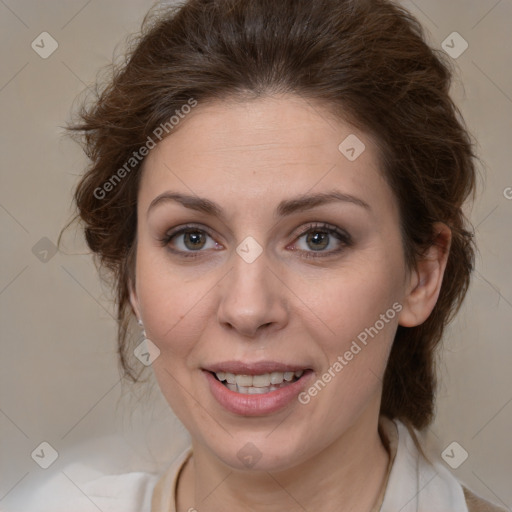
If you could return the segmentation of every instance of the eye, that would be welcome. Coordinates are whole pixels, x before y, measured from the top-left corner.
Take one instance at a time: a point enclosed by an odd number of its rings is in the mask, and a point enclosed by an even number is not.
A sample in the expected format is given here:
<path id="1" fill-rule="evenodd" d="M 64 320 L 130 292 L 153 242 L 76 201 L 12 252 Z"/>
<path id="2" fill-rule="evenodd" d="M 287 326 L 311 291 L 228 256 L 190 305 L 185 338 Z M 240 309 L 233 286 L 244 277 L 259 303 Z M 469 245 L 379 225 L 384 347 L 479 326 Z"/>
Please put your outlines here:
<path id="1" fill-rule="evenodd" d="M 200 249 L 216 249 L 221 246 L 215 242 L 208 247 L 207 244 L 207 238 L 212 238 L 208 231 L 193 224 L 189 224 L 180 228 L 178 228 L 166 234 L 160 241 L 163 246 L 167 248 L 172 252 L 184 257 L 197 257 L 197 253 L 202 251 Z M 177 243 L 171 243 L 173 239 L 177 239 Z M 178 247 L 175 249 L 171 247 L 173 245 Z"/>
<path id="2" fill-rule="evenodd" d="M 341 252 L 346 247 L 352 245 L 352 240 L 349 234 L 337 227 L 326 223 L 317 223 L 308 226 L 299 233 L 297 240 L 305 239 L 306 249 L 297 249 L 302 253 L 304 258 L 313 258 L 330 256 Z M 217 250 L 223 247 L 214 241 L 209 231 L 197 225 L 191 224 L 177 228 L 167 233 L 160 241 L 161 245 L 173 253 L 186 258 L 197 258 L 203 249 L 212 249 Z M 207 241 L 208 238 L 212 239 L 212 242 L 208 248 Z M 330 250 L 324 250 L 333 245 L 338 247 Z M 172 242 L 175 238 L 178 242 Z M 312 249 L 308 251 L 308 247 Z"/>
<path id="3" fill-rule="evenodd" d="M 337 227 L 326 223 L 314 223 L 316 224 L 307 226 L 305 231 L 303 230 L 299 235 L 298 240 L 305 238 L 304 243 L 306 249 L 298 249 L 304 253 L 302 257 L 311 258 L 324 257 L 339 253 L 346 247 L 352 245 L 352 240 L 349 234 Z M 331 248 L 331 250 L 324 250 L 333 245 L 338 248 Z M 312 251 L 307 249 L 313 247 Z"/>

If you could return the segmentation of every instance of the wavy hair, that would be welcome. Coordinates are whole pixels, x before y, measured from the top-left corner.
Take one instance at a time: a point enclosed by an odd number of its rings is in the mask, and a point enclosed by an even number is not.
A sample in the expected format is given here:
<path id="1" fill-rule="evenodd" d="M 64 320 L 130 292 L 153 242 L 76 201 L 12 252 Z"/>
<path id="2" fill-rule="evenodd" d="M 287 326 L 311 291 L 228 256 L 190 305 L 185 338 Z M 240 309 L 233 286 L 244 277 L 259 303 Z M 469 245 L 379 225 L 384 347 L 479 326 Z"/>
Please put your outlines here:
<path id="1" fill-rule="evenodd" d="M 433 421 L 436 384 L 436 350 L 446 327 L 460 307 L 469 286 L 476 246 L 462 207 L 468 198 L 474 200 L 476 175 L 474 143 L 449 92 L 453 73 L 448 57 L 428 45 L 421 24 L 405 9 L 389 0 L 189 0 L 178 5 L 151 9 L 144 19 L 140 33 L 133 36 L 123 62 L 111 64 L 108 80 L 97 82 L 93 101 L 82 104 L 77 120 L 67 127 L 79 139 L 91 163 L 75 190 L 74 198 L 85 237 L 98 265 L 106 270 L 116 295 L 120 363 L 127 377 L 135 381 L 140 377 L 130 363 L 131 344 L 129 340 L 134 313 L 129 302 L 129 279 L 133 279 L 137 220 L 136 211 L 140 163 L 136 163 L 111 192 L 99 199 L 97 191 L 122 167 L 162 123 L 166 123 L 191 97 L 201 103 L 235 97 L 246 99 L 287 92 L 327 106 L 332 114 L 374 136 L 380 148 L 381 168 L 398 202 L 404 254 L 408 269 L 412 269 L 425 250 L 435 242 L 434 223 L 441 220 L 452 229 L 451 248 L 438 300 L 428 320 L 415 327 L 398 326 L 384 378 L 381 413 L 421 430 Z"/>

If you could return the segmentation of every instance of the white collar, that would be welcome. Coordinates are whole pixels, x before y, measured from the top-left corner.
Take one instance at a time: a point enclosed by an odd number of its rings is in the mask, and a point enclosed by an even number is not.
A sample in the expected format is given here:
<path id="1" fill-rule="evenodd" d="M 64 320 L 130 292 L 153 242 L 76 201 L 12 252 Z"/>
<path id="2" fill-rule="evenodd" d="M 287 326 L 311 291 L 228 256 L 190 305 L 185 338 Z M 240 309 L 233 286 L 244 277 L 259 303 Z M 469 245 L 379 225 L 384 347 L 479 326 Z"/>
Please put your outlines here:
<path id="1" fill-rule="evenodd" d="M 398 444 L 396 456 L 392 467 L 380 512 L 468 512 L 462 486 L 459 482 L 441 462 L 433 461 L 431 465 L 419 452 L 406 426 L 400 421 L 396 419 L 392 422 L 396 425 L 398 432 Z"/>
<path id="2" fill-rule="evenodd" d="M 469 512 L 467 506 L 462 486 L 458 481 L 442 463 L 435 461 L 431 465 L 419 452 L 407 428 L 400 420 L 381 417 L 380 421 L 386 436 L 396 450 L 387 483 L 382 504 L 378 512 Z M 176 494 L 176 488 L 179 472 L 193 452 L 189 446 L 172 464 L 156 485 L 153 495 L 151 512 L 175 512 L 174 506 Z"/>

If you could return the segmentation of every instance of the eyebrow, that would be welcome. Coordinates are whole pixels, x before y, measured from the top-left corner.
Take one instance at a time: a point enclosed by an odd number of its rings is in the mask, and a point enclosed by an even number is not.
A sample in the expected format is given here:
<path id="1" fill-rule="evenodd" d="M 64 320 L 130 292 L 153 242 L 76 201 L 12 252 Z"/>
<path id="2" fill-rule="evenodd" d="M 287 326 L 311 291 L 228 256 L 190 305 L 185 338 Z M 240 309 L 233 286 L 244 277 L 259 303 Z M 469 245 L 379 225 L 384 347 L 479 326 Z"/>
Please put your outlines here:
<path id="1" fill-rule="evenodd" d="M 333 191 L 308 195 L 299 196 L 281 201 L 275 210 L 278 217 L 285 217 L 297 212 L 311 209 L 321 205 L 336 202 L 341 202 L 352 203 L 365 209 L 371 212 L 371 208 L 368 203 L 352 195 L 333 190 Z M 208 199 L 195 196 L 167 191 L 154 198 L 148 207 L 147 214 L 157 205 L 169 202 L 178 202 L 187 208 L 220 218 L 221 220 L 225 221 L 225 215 L 223 209 L 216 203 Z"/>

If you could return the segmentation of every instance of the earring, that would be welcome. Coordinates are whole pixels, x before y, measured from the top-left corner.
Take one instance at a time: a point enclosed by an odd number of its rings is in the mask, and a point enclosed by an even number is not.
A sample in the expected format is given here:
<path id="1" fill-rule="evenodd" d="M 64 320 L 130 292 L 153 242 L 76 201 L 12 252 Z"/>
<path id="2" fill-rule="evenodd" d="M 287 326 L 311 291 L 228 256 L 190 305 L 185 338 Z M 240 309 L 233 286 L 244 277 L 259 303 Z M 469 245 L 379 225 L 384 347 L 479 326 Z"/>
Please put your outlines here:
<path id="1" fill-rule="evenodd" d="M 143 323 L 141 319 L 139 318 L 137 322 L 140 327 L 142 327 L 142 334 L 144 338 L 147 338 L 146 331 L 145 331 Z"/>

